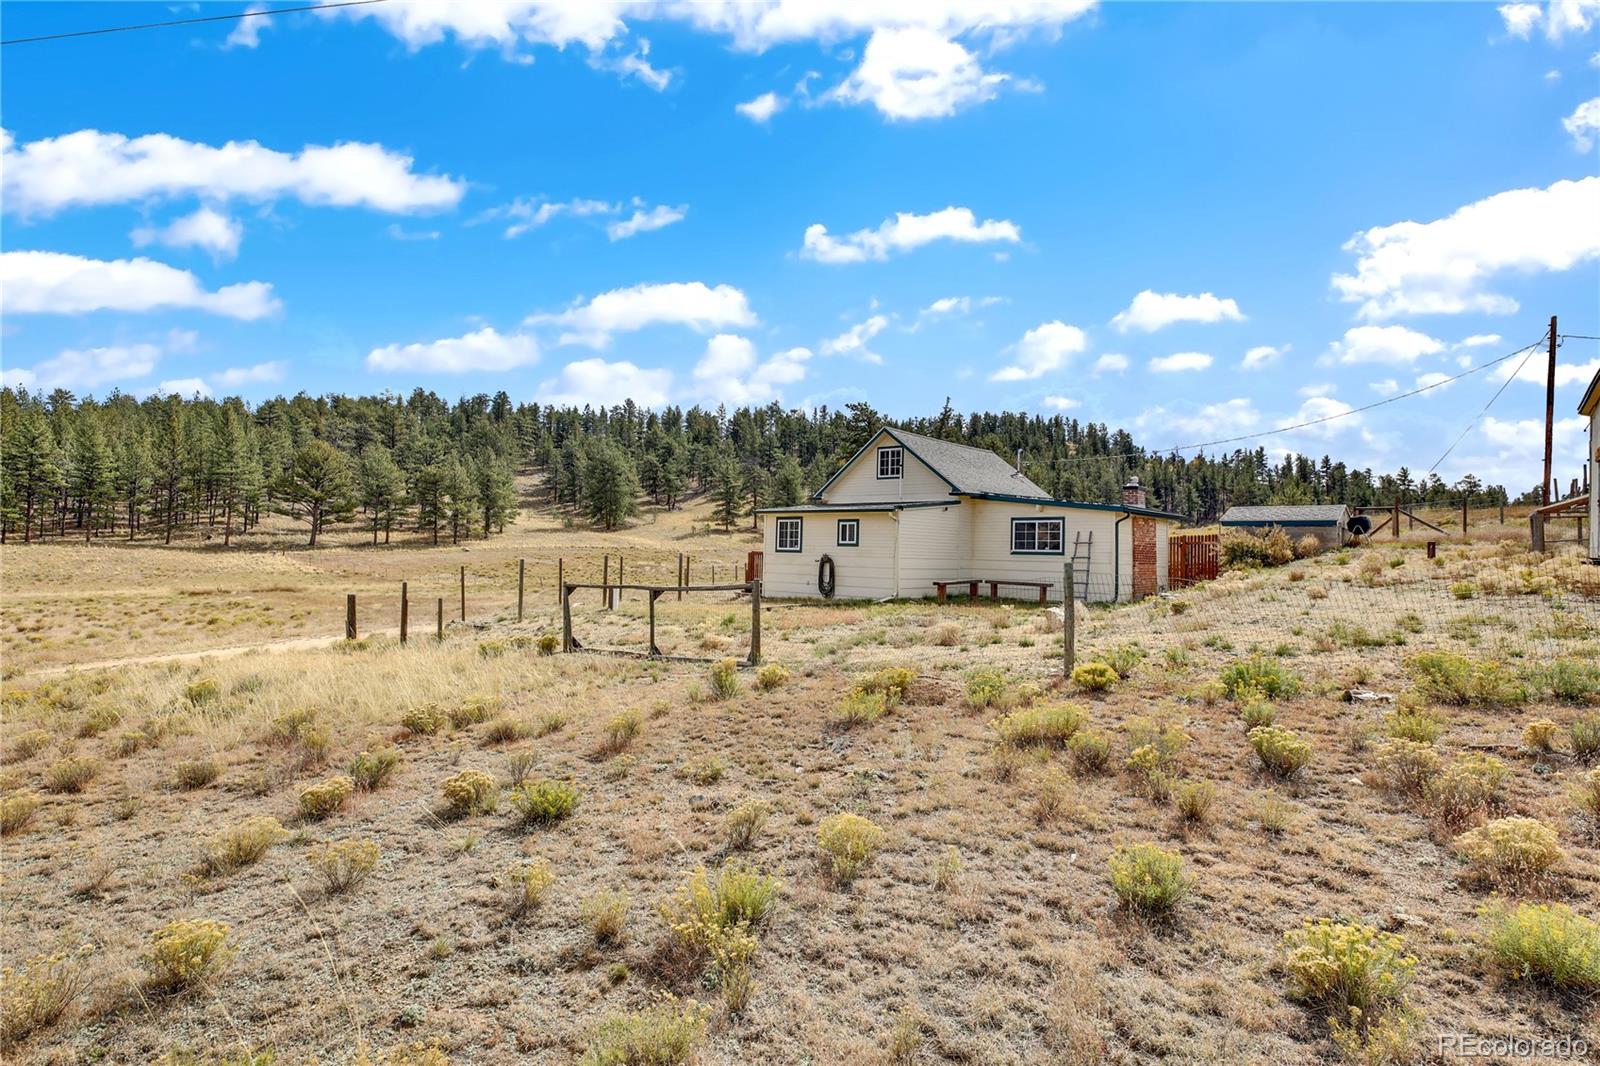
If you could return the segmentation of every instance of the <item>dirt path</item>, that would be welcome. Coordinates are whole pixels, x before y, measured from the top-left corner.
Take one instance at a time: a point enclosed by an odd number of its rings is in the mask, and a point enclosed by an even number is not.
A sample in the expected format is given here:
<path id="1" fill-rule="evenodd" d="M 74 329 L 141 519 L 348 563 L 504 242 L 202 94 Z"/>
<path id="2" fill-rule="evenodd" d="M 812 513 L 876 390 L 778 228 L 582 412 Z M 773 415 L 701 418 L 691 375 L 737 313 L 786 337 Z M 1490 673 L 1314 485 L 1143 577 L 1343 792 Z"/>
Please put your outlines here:
<path id="1" fill-rule="evenodd" d="M 253 653 L 275 654 L 285 652 L 310 650 L 333 645 L 343 638 L 314 636 L 176 652 L 140 655 L 78 663 L 64 664 L 27 670 L 25 675 L 30 678 L 59 676 L 80 671 L 99 670 L 177 662 L 192 662 L 210 658 L 224 658 Z M 398 627 L 368 631 L 365 636 L 398 635 Z"/>

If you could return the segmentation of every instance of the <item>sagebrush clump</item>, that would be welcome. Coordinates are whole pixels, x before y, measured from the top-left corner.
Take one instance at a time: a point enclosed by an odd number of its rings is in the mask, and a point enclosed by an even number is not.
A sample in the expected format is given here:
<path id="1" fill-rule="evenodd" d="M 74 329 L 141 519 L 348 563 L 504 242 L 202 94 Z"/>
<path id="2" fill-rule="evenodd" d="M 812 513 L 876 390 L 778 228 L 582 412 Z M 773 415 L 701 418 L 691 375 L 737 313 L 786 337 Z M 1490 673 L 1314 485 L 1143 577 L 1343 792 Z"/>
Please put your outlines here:
<path id="1" fill-rule="evenodd" d="M 769 692 L 777 689 L 784 685 L 791 677 L 790 671 L 781 665 L 774 663 L 770 663 L 763 666 L 757 671 L 755 684 L 758 691 Z"/>
<path id="2" fill-rule="evenodd" d="M 30 792 L 18 792 L 0 798 L 0 836 L 9 836 L 20 831 L 28 825 L 35 816 L 43 801 L 37 794 Z"/>
<path id="3" fill-rule="evenodd" d="M 1087 716 L 1082 707 L 1068 703 L 1045 703 L 1012 712 L 994 720 L 990 724 L 997 732 L 1002 743 L 1019 746 L 1065 747 L 1086 721 Z"/>
<path id="4" fill-rule="evenodd" d="M 833 876 L 842 883 L 852 882 L 861 869 L 883 845 L 886 835 L 882 829 L 868 819 L 852 813 L 842 813 L 828 816 L 820 823 L 817 838 L 819 847 L 828 857 Z"/>
<path id="5" fill-rule="evenodd" d="M 411 735 L 432 735 L 437 733 L 449 719 L 447 714 L 435 704 L 409 708 L 402 716 L 400 724 Z"/>
<path id="6" fill-rule="evenodd" d="M 1080 728 L 1069 739 L 1067 747 L 1074 768 L 1077 772 L 1088 775 L 1105 773 L 1109 765 L 1112 749 L 1112 741 L 1109 735 L 1099 730 Z"/>
<path id="7" fill-rule="evenodd" d="M 708 675 L 711 693 L 714 699 L 721 700 L 729 699 L 738 694 L 739 687 L 737 662 L 731 658 L 725 658 L 712 664 Z"/>
<path id="8" fill-rule="evenodd" d="M 725 818 L 723 826 L 723 838 L 729 850 L 745 850 L 752 846 L 764 828 L 770 809 L 766 803 L 759 801 L 747 801 L 734 808 Z"/>
<path id="9" fill-rule="evenodd" d="M 232 929 L 227 923 L 206 919 L 187 919 L 168 923 L 153 933 L 143 957 L 147 973 L 146 988 L 159 992 L 175 992 L 198 984 L 215 975 L 234 956 L 235 948 L 227 941 Z"/>
<path id="10" fill-rule="evenodd" d="M 1521 903 L 1509 908 L 1503 904 L 1490 905 L 1483 913 L 1487 927 L 1482 940 L 1494 962 L 1512 978 L 1537 982 L 1561 991 L 1592 993 L 1600 990 L 1600 922 L 1579 914 L 1563 903 Z"/>
<path id="11" fill-rule="evenodd" d="M 1514 816 L 1494 820 L 1455 837 L 1455 848 L 1468 863 L 1474 878 L 1502 888 L 1525 889 L 1540 883 L 1564 857 L 1556 832 L 1536 819 Z"/>
<path id="12" fill-rule="evenodd" d="M 45 774 L 46 787 L 52 792 L 61 793 L 81 793 L 99 772 L 99 765 L 97 760 L 90 756 L 74 756 L 64 757 L 51 764 Z"/>
<path id="13" fill-rule="evenodd" d="M 1408 795 L 1422 795 L 1428 785 L 1442 770 L 1443 761 L 1439 753 L 1431 744 L 1405 739 L 1391 739 L 1378 748 L 1375 758 L 1375 769 L 1382 783 L 1391 790 Z"/>
<path id="14" fill-rule="evenodd" d="M 536 826 L 551 826 L 571 816 L 577 805 L 580 797 L 577 787 L 565 781 L 542 780 L 535 782 L 525 782 L 512 790 L 509 799 L 518 820 L 525 825 Z"/>
<path id="15" fill-rule="evenodd" d="M 448 814 L 454 817 L 464 817 L 483 812 L 493 811 L 497 806 L 499 795 L 498 785 L 490 774 L 477 770 L 464 770 L 445 779 L 440 786 Z"/>
<path id="16" fill-rule="evenodd" d="M 1122 679 L 1120 673 L 1106 662 L 1090 661 L 1076 665 L 1072 671 L 1071 678 L 1074 684 L 1084 690 L 1097 692 L 1109 690 Z"/>
<path id="17" fill-rule="evenodd" d="M 1420 694 L 1439 703 L 1459 705 L 1500 706 L 1517 706 L 1527 702 L 1529 695 L 1527 688 L 1510 669 L 1496 662 L 1480 662 L 1449 652 L 1431 651 L 1421 653 L 1410 658 L 1407 663 Z"/>
<path id="18" fill-rule="evenodd" d="M 632 901 L 631 896 L 625 891 L 602 890 L 585 899 L 580 907 L 580 918 L 590 930 L 597 943 L 604 945 L 619 943 L 623 936 Z"/>
<path id="19" fill-rule="evenodd" d="M 375 791 L 384 787 L 400 764 L 401 758 L 399 750 L 391 745 L 371 750 L 364 750 L 350 760 L 346 771 L 361 791 Z"/>
<path id="20" fill-rule="evenodd" d="M 1140 843 L 1116 848 L 1108 862 L 1113 890 L 1123 907 L 1149 917 L 1163 917 L 1169 914 L 1188 891 L 1188 882 L 1183 872 L 1182 858 L 1179 854 L 1149 843 Z"/>
<path id="21" fill-rule="evenodd" d="M 1302 927 L 1284 935 L 1285 962 L 1290 978 L 1290 994 L 1295 998 L 1323 1006 L 1331 1016 L 1342 1021 L 1350 1017 L 1352 1011 L 1367 1012 L 1402 999 L 1418 960 L 1406 952 L 1403 937 L 1358 923 L 1319 919 L 1305 921 Z"/>
<path id="22" fill-rule="evenodd" d="M 0 1047 L 9 1047 L 55 1024 L 92 985 L 86 962 L 89 951 L 85 950 L 66 950 L 30 958 L 19 967 L 8 965 L 0 972 Z"/>
<path id="23" fill-rule="evenodd" d="M 579 1066 L 688 1066 L 705 1036 L 708 1010 L 692 1000 L 680 1005 L 676 1000 L 666 999 L 652 1007 L 629 1014 L 608 1016 L 596 1029 Z"/>
<path id="24" fill-rule="evenodd" d="M 555 880 L 555 874 L 548 859 L 539 856 L 531 861 L 513 864 L 506 872 L 505 879 L 509 888 L 512 913 L 520 915 L 537 908 L 542 902 L 546 892 Z"/>
<path id="25" fill-rule="evenodd" d="M 312 846 L 307 855 L 307 860 L 312 869 L 320 875 L 329 894 L 341 894 L 355 887 L 365 880 L 376 866 L 380 856 L 380 846 L 370 838 L 352 838 L 347 840 L 325 842 Z"/>
<path id="26" fill-rule="evenodd" d="M 208 839 L 203 848 L 200 865 L 202 873 L 208 876 L 222 876 L 257 862 L 275 845 L 287 839 L 290 835 L 276 817 L 257 815 L 221 830 Z"/>
<path id="27" fill-rule="evenodd" d="M 355 790 L 355 782 L 350 776 L 339 774 L 307 787 L 300 792 L 299 803 L 302 815 L 311 820 L 325 819 L 343 808 Z"/>
<path id="28" fill-rule="evenodd" d="M 887 712 L 887 701 L 884 693 L 868 691 L 857 688 L 849 692 L 834 711 L 832 717 L 839 726 L 846 728 L 870 724 L 882 717 Z"/>
<path id="29" fill-rule="evenodd" d="M 1222 671 L 1220 679 L 1229 698 L 1238 699 L 1242 696 L 1255 695 L 1276 700 L 1292 698 L 1300 692 L 1301 682 L 1295 673 L 1276 660 L 1258 657 L 1234 663 Z"/>
<path id="30" fill-rule="evenodd" d="M 1295 775 L 1312 760 L 1311 745 L 1292 731 L 1274 726 L 1263 726 L 1250 730 L 1248 737 L 1252 747 L 1265 770 L 1276 777 L 1287 778 Z"/>
<path id="31" fill-rule="evenodd" d="M 1500 797 L 1502 787 L 1510 772 L 1502 761 L 1492 756 L 1468 753 L 1423 783 L 1423 796 L 1429 807 L 1448 825 L 1461 825 L 1485 811 Z"/>

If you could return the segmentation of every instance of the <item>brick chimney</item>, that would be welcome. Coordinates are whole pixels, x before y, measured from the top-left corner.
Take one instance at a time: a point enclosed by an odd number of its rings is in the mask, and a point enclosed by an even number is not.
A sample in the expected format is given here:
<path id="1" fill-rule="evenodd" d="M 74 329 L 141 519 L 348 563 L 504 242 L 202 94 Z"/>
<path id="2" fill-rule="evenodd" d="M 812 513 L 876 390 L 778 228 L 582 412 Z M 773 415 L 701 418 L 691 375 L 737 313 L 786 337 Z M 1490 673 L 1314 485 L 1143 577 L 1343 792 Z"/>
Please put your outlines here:
<path id="1" fill-rule="evenodd" d="M 1131 477 L 1121 488 L 1122 502 L 1125 506 L 1140 507 L 1146 506 L 1146 494 L 1137 477 Z"/>

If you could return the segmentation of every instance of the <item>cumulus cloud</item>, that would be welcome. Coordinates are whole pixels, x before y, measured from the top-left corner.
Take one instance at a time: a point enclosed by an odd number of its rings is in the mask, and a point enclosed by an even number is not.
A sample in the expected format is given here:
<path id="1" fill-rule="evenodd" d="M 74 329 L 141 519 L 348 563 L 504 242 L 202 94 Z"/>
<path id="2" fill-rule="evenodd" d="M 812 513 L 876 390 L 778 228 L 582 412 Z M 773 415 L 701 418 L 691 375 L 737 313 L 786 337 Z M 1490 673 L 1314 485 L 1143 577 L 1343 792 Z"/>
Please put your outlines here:
<path id="1" fill-rule="evenodd" d="M 1158 433 L 1164 431 L 1190 438 L 1214 438 L 1247 433 L 1259 426 L 1263 417 L 1250 399 L 1241 397 L 1205 405 L 1193 411 L 1174 411 L 1162 406 L 1151 408 L 1141 413 L 1135 421 L 1137 428 Z"/>
<path id="2" fill-rule="evenodd" d="M 267 9 L 260 5 L 251 5 L 245 9 L 244 17 L 238 19 L 223 45 L 224 49 L 240 48 L 253 49 L 258 46 L 261 32 L 269 21 L 260 14 Z"/>
<path id="3" fill-rule="evenodd" d="M 608 362 L 598 356 L 568 363 L 558 377 L 547 380 L 538 387 L 536 395 L 541 403 L 577 407 L 611 407 L 630 399 L 645 408 L 659 408 L 671 401 L 673 374 L 667 369 L 644 369 L 628 361 Z"/>
<path id="4" fill-rule="evenodd" d="M 64 209 L 194 196 L 217 203 L 237 198 L 261 203 L 289 197 L 310 205 L 363 207 L 394 214 L 453 208 L 465 193 L 466 183 L 450 177 L 416 173 L 413 158 L 372 143 L 346 142 L 330 146 L 307 146 L 294 153 L 271 150 L 254 141 L 230 141 L 218 148 L 159 133 L 134 138 L 88 129 L 16 146 L 9 134 L 0 138 L 0 184 L 7 210 L 24 215 L 49 215 Z"/>
<path id="5" fill-rule="evenodd" d="M 227 389 L 237 388 L 246 385 L 278 382 L 283 379 L 287 365 L 285 361 L 277 360 L 259 363 L 249 366 L 228 368 L 209 376 L 209 381 L 218 388 Z"/>
<path id="6" fill-rule="evenodd" d="M 1027 331 L 1011 350 L 1013 361 L 991 374 L 990 381 L 1004 382 L 1036 379 L 1065 365 L 1072 357 L 1085 351 L 1088 343 L 1087 336 L 1082 329 L 1053 319 Z"/>
<path id="7" fill-rule="evenodd" d="M 1298 410 L 1293 414 L 1278 420 L 1276 428 L 1300 427 L 1294 431 L 1301 435 L 1326 440 L 1348 431 L 1360 428 L 1362 421 L 1362 415 L 1352 415 L 1353 406 L 1329 395 L 1319 395 L 1306 398 Z M 1316 424 L 1302 425 L 1309 422 Z"/>
<path id="8" fill-rule="evenodd" d="M 712 287 L 697 281 L 684 283 L 646 283 L 603 293 L 586 302 L 580 301 L 563 312 L 534 314 L 526 320 L 529 325 L 553 324 L 564 328 L 558 343 L 607 347 L 615 333 L 632 332 L 654 325 L 680 325 L 700 332 L 754 326 L 758 321 L 742 291 L 725 283 Z"/>
<path id="9" fill-rule="evenodd" d="M 882 357 L 868 348 L 868 344 L 889 325 L 888 317 L 880 314 L 874 314 L 864 321 L 853 326 L 840 335 L 823 341 L 819 346 L 820 354 L 851 356 L 873 364 L 882 364 Z"/>
<path id="10" fill-rule="evenodd" d="M 1517 38 L 1528 39 L 1536 29 L 1542 29 L 1546 38 L 1552 41 L 1559 41 L 1570 34 L 1583 34 L 1600 19 L 1600 0 L 1553 0 L 1545 5 L 1527 2 L 1503 3 L 1498 9 L 1508 33 Z"/>
<path id="11" fill-rule="evenodd" d="M 1173 373 L 1205 370 L 1213 364 L 1213 357 L 1206 353 L 1188 351 L 1150 359 L 1148 366 L 1151 371 L 1157 373 Z"/>
<path id="12" fill-rule="evenodd" d="M 1321 360 L 1325 365 L 1330 363 L 1351 364 L 1373 363 L 1384 364 L 1412 364 L 1422 357 L 1437 354 L 1444 350 L 1444 344 L 1433 337 L 1403 326 L 1359 326 L 1347 330 L 1342 339 L 1332 343 Z"/>
<path id="13" fill-rule="evenodd" d="M 1244 370 L 1258 370 L 1274 364 L 1292 347 L 1288 345 L 1278 346 L 1263 345 L 1250 348 L 1244 355 L 1240 363 L 1240 368 Z"/>
<path id="14" fill-rule="evenodd" d="M 1470 471 L 1487 482 L 1505 484 L 1515 493 L 1522 488 L 1538 486 L 1542 475 L 1543 423 L 1541 419 L 1500 419 L 1488 415 L 1465 447 L 1458 449 L 1450 477 Z M 1582 455 L 1588 430 L 1587 420 L 1581 416 L 1556 418 L 1553 428 L 1553 453 L 1558 456 Z"/>
<path id="15" fill-rule="evenodd" d="M 212 390 L 203 379 L 195 377 L 164 380 L 152 391 L 159 395 L 175 395 L 185 397 L 191 397 L 198 396 L 204 398 L 212 397 Z"/>
<path id="16" fill-rule="evenodd" d="M 162 353 L 160 346 L 149 343 L 129 344 L 82 349 L 67 349 L 28 368 L 8 367 L 4 372 L 4 382 L 15 387 L 49 390 L 64 388 L 78 391 L 89 390 L 108 383 L 131 380 L 147 375 L 153 371 Z"/>
<path id="17" fill-rule="evenodd" d="M 694 368 L 692 374 L 696 396 L 731 405 L 764 404 L 780 397 L 782 386 L 796 383 L 804 379 L 812 352 L 804 347 L 792 348 L 775 354 L 763 362 L 758 362 L 754 346 L 746 337 L 729 334 L 718 334 L 709 340 L 705 352 Z"/>
<path id="18" fill-rule="evenodd" d="M 1573 112 L 1562 120 L 1562 125 L 1572 139 L 1574 148 L 1581 152 L 1587 152 L 1593 148 L 1600 133 L 1600 96 L 1579 104 Z"/>
<path id="19" fill-rule="evenodd" d="M 1130 364 L 1127 356 L 1120 353 L 1105 353 L 1098 358 L 1093 366 L 1092 371 L 1096 376 L 1109 372 L 1121 373 L 1127 370 Z"/>
<path id="20" fill-rule="evenodd" d="M 852 263 L 870 260 L 883 261 L 895 254 L 911 251 L 935 241 L 946 240 L 964 243 L 1019 243 L 1021 229 L 1012 221 L 988 219 L 980 223 L 969 208 L 952 206 L 925 215 L 903 212 L 883 222 L 875 229 L 862 229 L 841 237 L 832 236 L 825 225 L 818 223 L 808 226 L 803 237 L 802 257 L 826 263 Z"/>
<path id="21" fill-rule="evenodd" d="M 1600 257 L 1600 177 L 1558 181 L 1546 188 L 1525 188 L 1500 193 L 1466 206 L 1445 218 L 1425 223 L 1410 221 L 1370 229 L 1356 235 L 1343 248 L 1358 256 L 1354 273 L 1333 275 L 1332 286 L 1343 301 L 1360 303 L 1359 316 L 1376 321 L 1404 315 L 1459 312 L 1510 313 L 1518 309 L 1517 300 L 1485 288 L 1496 276 L 1509 273 L 1522 275 L 1565 270 Z"/>
<path id="22" fill-rule="evenodd" d="M 610 223 L 606 228 L 608 238 L 613 242 L 629 238 L 638 234 L 661 229 L 680 221 L 686 217 L 688 206 L 684 205 L 673 207 L 665 205 L 659 205 L 652 208 L 638 208 L 630 217 Z"/>
<path id="23" fill-rule="evenodd" d="M 788 103 L 775 92 L 767 91 L 750 100 L 735 105 L 735 112 L 759 124 L 765 124 Z"/>
<path id="24" fill-rule="evenodd" d="M 257 281 L 229 285 L 212 292 L 205 289 L 194 274 L 145 258 L 104 261 L 63 253 L 35 251 L 0 252 L 0 308 L 6 313 L 84 313 L 103 310 L 139 312 L 161 309 L 195 309 L 244 320 L 261 319 L 282 309 L 269 284 Z"/>
<path id="25" fill-rule="evenodd" d="M 1208 292 L 1197 295 L 1159 294 L 1149 290 L 1143 290 L 1135 296 L 1129 307 L 1112 318 L 1111 324 L 1121 332 L 1133 331 L 1152 332 L 1179 322 L 1213 323 L 1224 321 L 1242 321 L 1246 318 L 1232 298 L 1220 298 Z"/>
<path id="26" fill-rule="evenodd" d="M 503 371 L 535 363 L 539 357 L 538 345 L 533 337 L 521 333 L 501 334 L 489 326 L 464 336 L 403 345 L 390 345 L 372 350 L 365 359 L 366 368 L 373 371 L 425 373 L 459 373 Z"/>
<path id="27" fill-rule="evenodd" d="M 1046 395 L 1041 402 L 1044 407 L 1058 411 L 1065 411 L 1081 407 L 1080 401 L 1069 397 L 1058 395 Z"/>
<path id="28" fill-rule="evenodd" d="M 142 248 L 152 244 L 158 244 L 178 248 L 199 247 L 217 260 L 236 258 L 244 227 L 239 222 L 208 206 L 203 206 L 191 214 L 177 218 L 164 227 L 140 226 L 129 235 L 135 246 Z"/>
<path id="29" fill-rule="evenodd" d="M 1067 23 L 1094 9 L 1094 0 L 929 0 L 914 4 L 824 3 L 814 0 L 777 0 L 773 3 L 753 4 L 737 0 L 709 0 L 680 8 L 681 14 L 698 28 L 730 35 L 738 48 L 761 52 L 778 44 L 809 40 L 831 43 L 884 29 L 926 29 L 948 36 L 984 35 L 993 46 L 1002 46 L 1033 32 L 1052 37 Z"/>
<path id="30" fill-rule="evenodd" d="M 1515 375 L 1516 380 L 1544 388 L 1547 384 L 1548 364 L 1537 350 L 1531 358 L 1520 362 L 1520 370 L 1518 360 L 1508 360 L 1496 367 L 1494 372 L 1498 379 L 1503 381 Z M 1586 385 L 1600 369 L 1600 357 L 1585 363 L 1557 362 L 1555 380 L 1557 388 Z"/>
<path id="31" fill-rule="evenodd" d="M 947 117 L 969 106 L 992 99 L 1009 79 L 1007 74 L 986 72 L 976 56 L 960 43 L 926 28 L 881 29 L 870 36 L 858 67 L 827 95 L 826 99 L 869 104 L 890 120 L 912 120 Z"/>

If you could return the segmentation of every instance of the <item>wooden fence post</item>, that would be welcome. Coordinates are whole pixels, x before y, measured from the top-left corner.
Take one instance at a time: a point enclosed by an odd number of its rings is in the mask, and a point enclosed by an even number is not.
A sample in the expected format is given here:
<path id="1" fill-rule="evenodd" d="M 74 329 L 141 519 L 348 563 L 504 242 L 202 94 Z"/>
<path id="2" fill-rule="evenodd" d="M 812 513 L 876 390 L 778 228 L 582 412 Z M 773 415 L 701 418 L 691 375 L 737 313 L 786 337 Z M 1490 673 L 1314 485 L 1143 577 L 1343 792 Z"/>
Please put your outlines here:
<path id="1" fill-rule="evenodd" d="M 444 638 L 444 598 L 440 596 L 437 600 L 436 633 L 436 639 L 442 642 Z"/>
<path id="2" fill-rule="evenodd" d="M 557 582 L 558 600 L 558 605 L 564 602 L 565 591 L 564 590 L 564 558 L 558 556 L 558 578 Z"/>
<path id="3" fill-rule="evenodd" d="M 525 571 L 525 559 L 519 559 L 518 593 L 517 596 L 517 619 L 519 622 L 523 621 L 524 613 Z"/>
<path id="4" fill-rule="evenodd" d="M 1075 663 L 1075 625 L 1076 621 L 1074 575 L 1071 563 L 1064 564 L 1063 587 L 1064 591 L 1063 608 L 1063 675 L 1069 678 Z"/>
<path id="5" fill-rule="evenodd" d="M 571 652 L 573 648 L 572 625 L 570 602 L 570 589 L 563 584 L 562 601 L 562 620 L 563 628 L 562 649 L 564 653 Z"/>
<path id="6" fill-rule="evenodd" d="M 1463 537 L 1466 537 L 1468 532 L 1468 498 L 1464 496 L 1462 502 L 1462 507 L 1461 516 Z"/>
<path id="7" fill-rule="evenodd" d="M 1503 526 L 1505 523 L 1505 503 L 1502 501 L 1499 505 L 1499 524 Z"/>
<path id="8" fill-rule="evenodd" d="M 465 571 L 465 565 L 460 566 L 460 620 L 465 623 L 466 620 Z"/>
<path id="9" fill-rule="evenodd" d="M 1394 539 L 1399 539 L 1401 535 L 1400 528 L 1400 520 L 1401 510 L 1398 498 L 1393 501 L 1393 530 L 1392 535 Z"/>
<path id="10" fill-rule="evenodd" d="M 659 589 L 652 589 L 647 592 L 648 606 L 648 625 L 649 629 L 648 644 L 648 656 L 659 656 L 660 652 L 656 643 L 655 612 L 656 600 L 661 593 Z"/>
<path id="11" fill-rule="evenodd" d="M 749 658 L 749 663 L 752 667 L 760 664 L 761 655 L 761 579 L 754 579 L 749 584 L 752 608 L 751 639 Z"/>
<path id="12" fill-rule="evenodd" d="M 602 605 L 608 609 L 611 609 L 611 593 L 609 573 L 609 555 L 603 555 L 603 562 L 602 591 Z"/>
<path id="13" fill-rule="evenodd" d="M 408 583 L 403 581 L 401 592 L 399 641 L 404 646 L 408 640 L 408 614 L 409 610 L 408 595 Z"/>
<path id="14" fill-rule="evenodd" d="M 678 555 L 677 577 L 676 584 L 679 586 L 677 594 L 678 601 L 681 602 L 683 597 L 682 587 L 684 583 L 685 569 L 685 556 L 681 551 Z"/>
<path id="15" fill-rule="evenodd" d="M 356 594 L 347 594 L 345 636 L 347 640 L 357 640 L 356 603 Z"/>
<path id="16" fill-rule="evenodd" d="M 616 597 L 617 601 L 623 598 L 623 592 L 621 587 L 624 583 L 623 562 L 623 556 L 619 553 L 618 564 L 617 585 L 619 586 Z"/>

